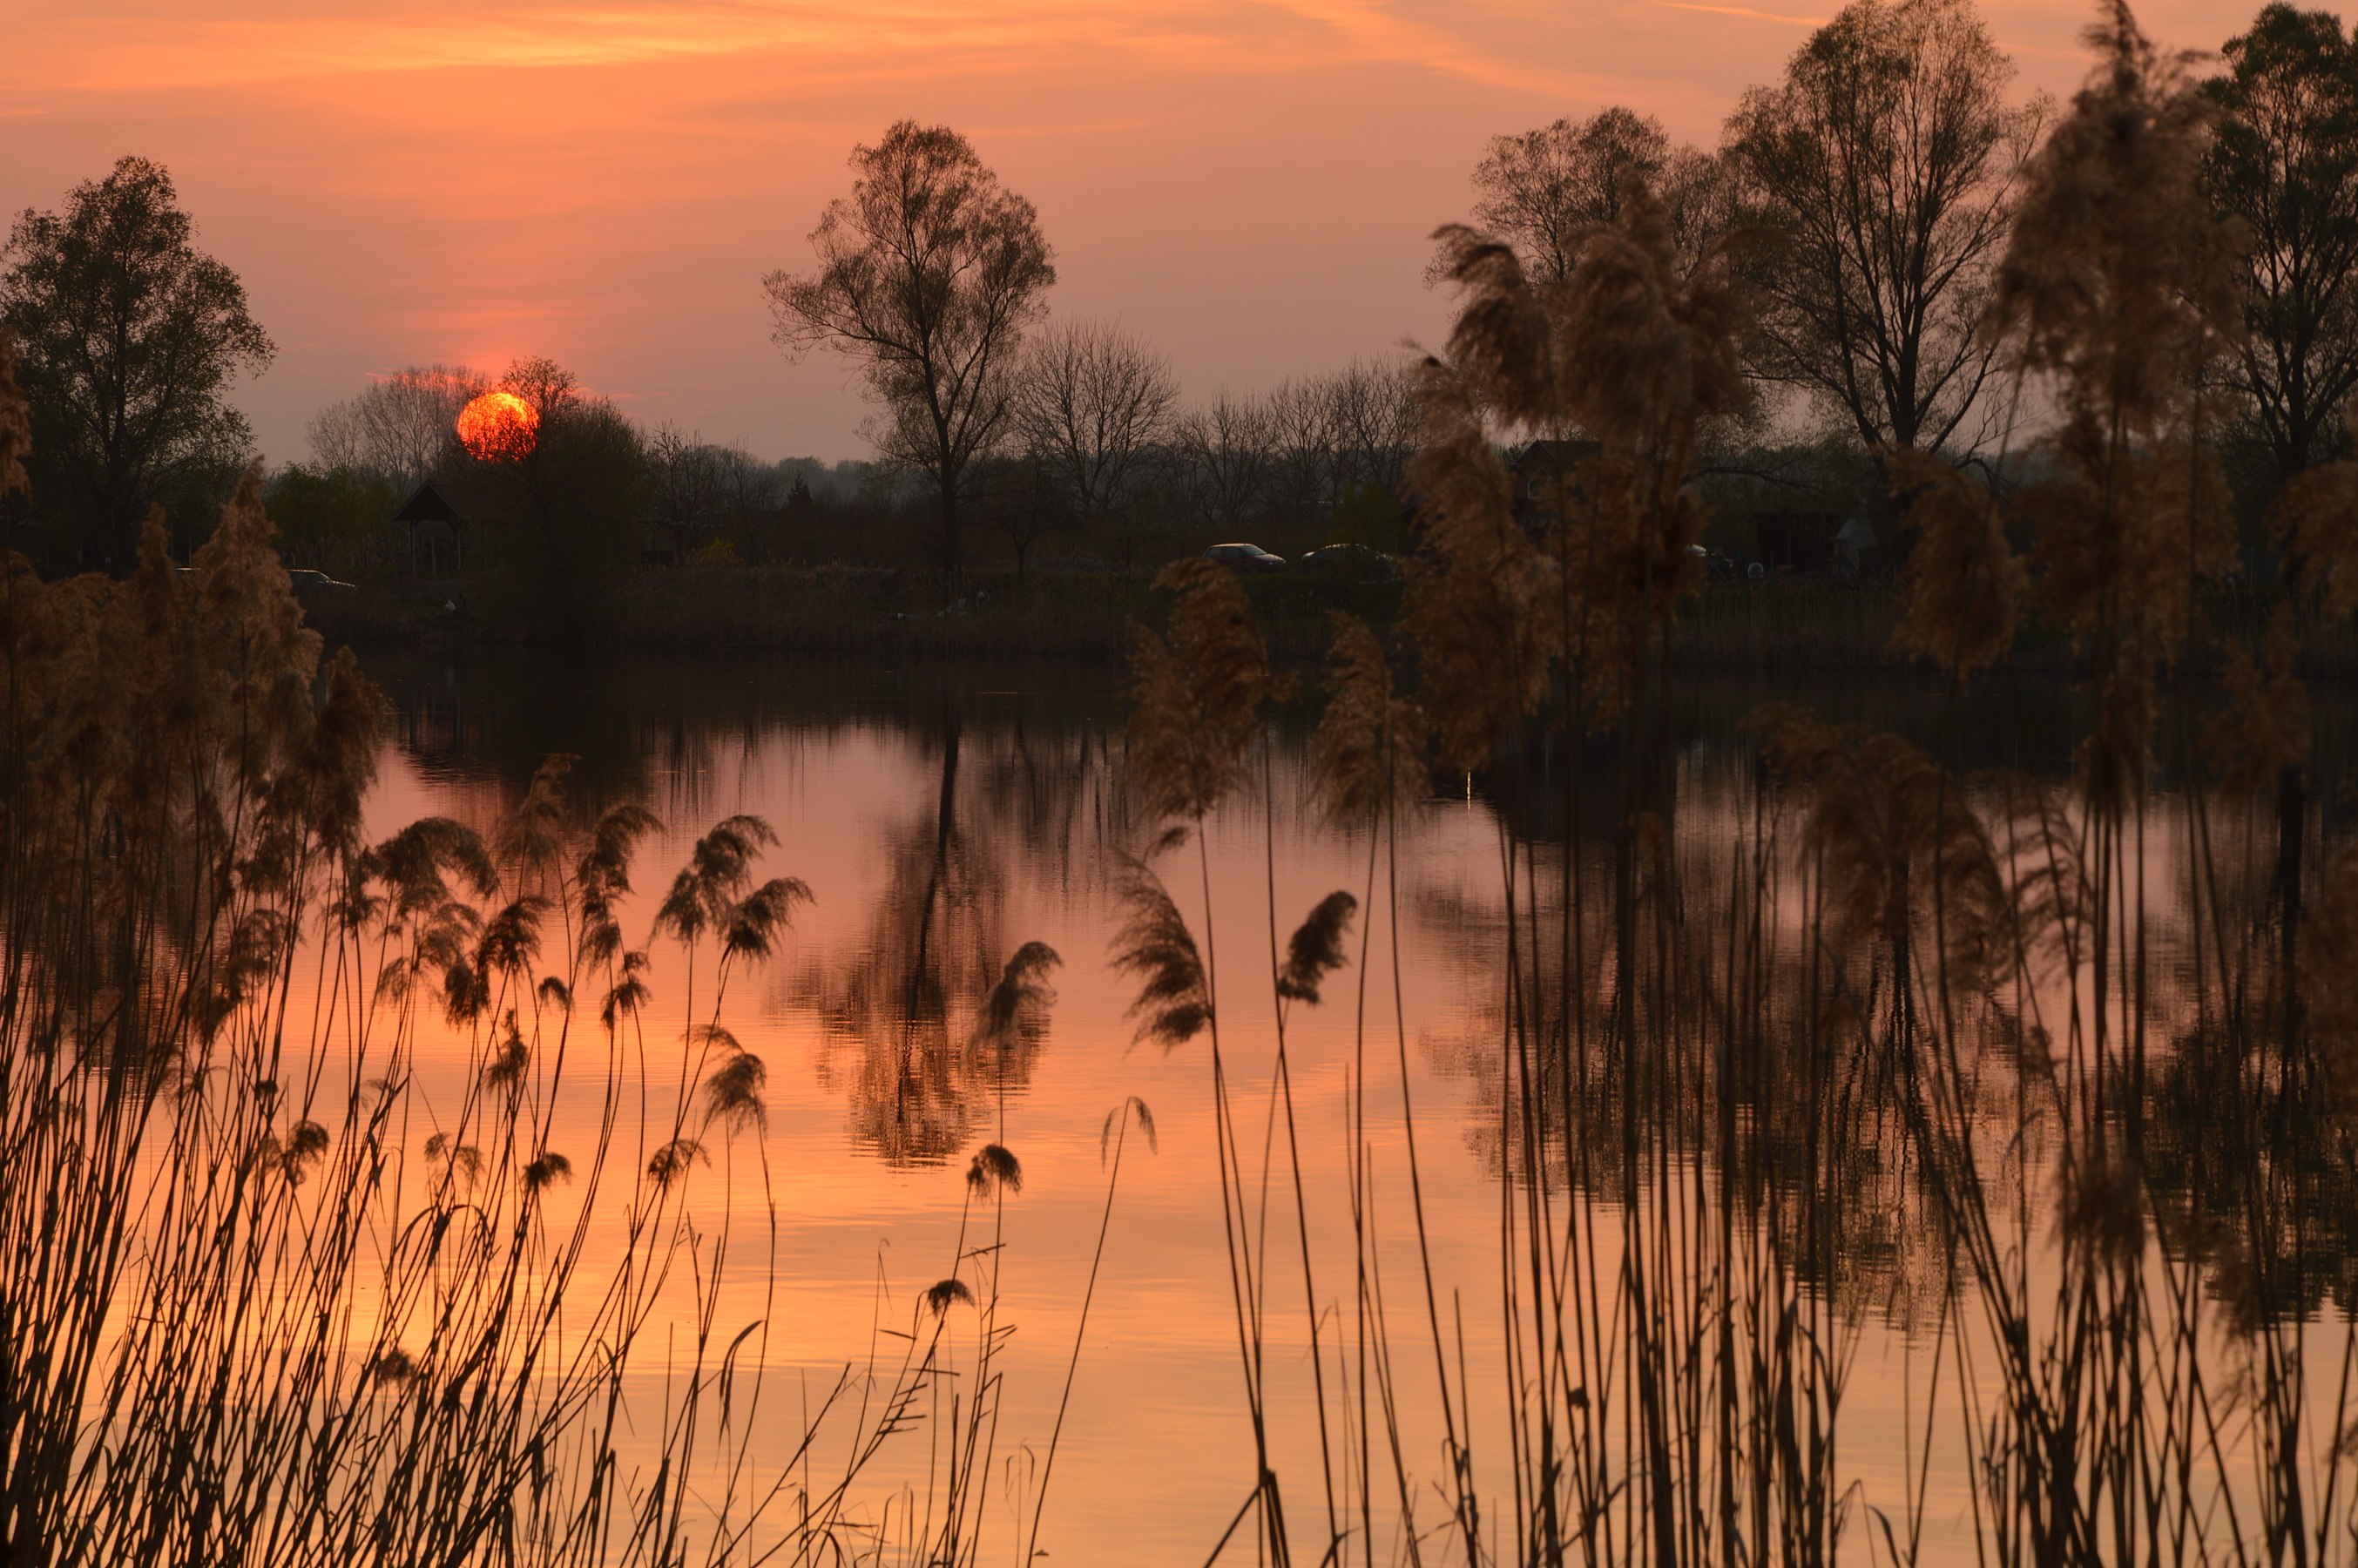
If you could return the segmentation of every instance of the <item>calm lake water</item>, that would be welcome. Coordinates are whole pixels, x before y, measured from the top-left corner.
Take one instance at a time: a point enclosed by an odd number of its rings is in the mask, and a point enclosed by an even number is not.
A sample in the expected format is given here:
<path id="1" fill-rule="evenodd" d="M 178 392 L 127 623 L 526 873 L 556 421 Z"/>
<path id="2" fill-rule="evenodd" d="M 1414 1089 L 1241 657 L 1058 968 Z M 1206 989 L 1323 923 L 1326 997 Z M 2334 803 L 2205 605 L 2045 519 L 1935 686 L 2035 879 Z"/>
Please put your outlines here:
<path id="1" fill-rule="evenodd" d="M 998 1140 L 1022 1160 L 1022 1190 L 1005 1206 L 1000 1321 L 1011 1325 L 996 1453 L 1014 1471 L 1039 1464 L 1055 1417 L 1109 1192 L 1100 1133 L 1132 1096 L 1152 1109 L 1157 1147 L 1127 1147 L 1039 1541 L 1054 1561 L 1201 1563 L 1254 1487 L 1253 1451 L 1227 1260 L 1206 1047 L 1133 1045 L 1130 985 L 1109 968 L 1120 859 L 1153 837 L 1123 787 L 1120 668 L 639 657 L 616 663 L 485 652 L 372 657 L 397 715 L 370 814 L 374 833 L 430 813 L 488 826 L 550 752 L 575 753 L 574 789 L 589 804 L 643 801 L 665 825 L 640 855 L 627 932 L 642 940 L 658 892 L 707 826 L 735 812 L 762 816 L 779 835 L 758 874 L 799 876 L 816 895 L 771 963 L 733 985 L 725 1022 L 768 1065 L 767 1126 L 729 1159 L 765 1161 L 778 1220 L 775 1280 L 743 1279 L 721 1314 L 769 1317 L 769 1365 L 786 1402 L 865 1357 L 975 1240 L 963 1176 L 977 1148 Z M 1207 829 L 1210 922 L 1247 1190 L 1272 1230 L 1293 1220 L 1261 1184 L 1277 1022 L 1264 975 L 1271 948 L 1318 900 L 1339 888 L 1362 899 L 1345 968 L 1287 1026 L 1313 1267 L 1307 1304 L 1298 1252 L 1275 1249 L 1266 1292 L 1271 1452 L 1308 1563 L 1325 1545 L 1308 1309 L 1319 1313 L 1330 1409 L 1354 1399 L 1357 1370 L 1335 1339 L 1353 1313 L 1349 1093 L 1365 1070 L 1368 1228 L 1384 1246 L 1395 1336 L 1412 1347 L 1422 1331 L 1396 1041 L 1404 1041 L 1433 1271 L 1466 1373 L 1467 1428 L 1493 1431 L 1505 1384 L 1498 1326 L 1501 845 L 1565 837 L 1556 790 L 1485 778 L 1427 800 L 1400 825 L 1396 926 L 1369 837 L 1324 828 L 1304 797 L 1304 721 L 1277 727 L 1266 795 L 1226 809 Z M 1753 788 L 1745 714 L 1769 698 L 1899 730 L 1961 765 L 2068 773 L 2081 700 L 2060 683 L 1989 687 L 1954 714 L 1934 688 L 1899 678 L 1686 681 L 1670 708 L 1682 834 L 1720 832 Z M 1850 1337 L 1841 1466 L 1866 1499 L 1897 1512 L 1914 1485 L 1909 1433 L 1924 1421 L 1926 1324 L 1884 1294 Z M 1033 1047 L 989 1064 L 967 1047 L 976 1006 L 1017 946 L 1033 940 L 1061 954 L 1051 1028 Z M 1430 1346 L 1395 1368 L 1395 1421 L 1409 1469 L 1437 1477 L 1445 1467 Z M 1954 1453 L 1935 1444 L 1925 1490 L 1925 1560 L 1972 1560 L 1971 1500 Z M 2349 755 L 2354 709 L 2346 693 L 2317 694 L 2320 755 Z M 1597 748 L 1531 758 L 1534 778 L 1587 768 L 1608 800 L 1615 760 Z M 925 1485 L 925 1439 L 914 1436 L 876 1469 L 877 1487 Z M 1172 890 L 1200 937 L 1207 911 L 1191 856 Z M 1401 1556 L 1397 1500 L 1378 1510 L 1374 1559 Z M 657 957 L 650 1016 L 679 1004 L 676 974 Z M 1014 1531 L 994 1526 L 979 1561 L 1016 1562 Z M 1614 826 L 1603 811 L 1572 830 L 1601 845 Z M 2345 807 L 2338 790 L 2319 790 L 2329 831 Z"/>

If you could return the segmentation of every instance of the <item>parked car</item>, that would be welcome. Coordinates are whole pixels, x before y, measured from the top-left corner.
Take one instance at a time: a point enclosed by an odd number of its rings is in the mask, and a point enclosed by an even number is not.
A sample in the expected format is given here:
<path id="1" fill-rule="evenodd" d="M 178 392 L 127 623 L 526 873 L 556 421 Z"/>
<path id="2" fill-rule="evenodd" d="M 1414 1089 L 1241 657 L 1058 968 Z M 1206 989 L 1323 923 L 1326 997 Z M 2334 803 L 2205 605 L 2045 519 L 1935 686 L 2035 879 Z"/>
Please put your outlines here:
<path id="1" fill-rule="evenodd" d="M 347 592 L 356 591 L 356 584 L 334 579 L 324 572 L 314 568 L 289 568 L 287 575 L 295 590 L 299 593 L 308 591 Z"/>
<path id="2" fill-rule="evenodd" d="M 1288 563 L 1284 557 L 1274 555 L 1249 543 L 1224 543 L 1212 546 L 1205 553 L 1206 557 L 1242 574 L 1282 572 L 1288 569 Z"/>
<path id="3" fill-rule="evenodd" d="M 1370 546 L 1355 543 L 1336 543 L 1309 551 L 1301 559 L 1300 569 L 1343 579 L 1360 581 L 1390 581 L 1399 576 L 1393 558 Z"/>

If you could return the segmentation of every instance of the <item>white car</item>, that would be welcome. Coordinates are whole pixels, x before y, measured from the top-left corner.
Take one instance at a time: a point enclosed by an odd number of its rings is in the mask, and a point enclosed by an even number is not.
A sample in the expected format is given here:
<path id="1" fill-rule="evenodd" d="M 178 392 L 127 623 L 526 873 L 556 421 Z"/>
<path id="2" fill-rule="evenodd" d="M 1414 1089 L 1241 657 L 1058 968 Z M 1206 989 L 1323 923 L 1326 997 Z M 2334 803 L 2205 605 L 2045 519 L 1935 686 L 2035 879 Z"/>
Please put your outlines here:
<path id="1" fill-rule="evenodd" d="M 1225 543 L 1213 545 L 1205 553 L 1206 557 L 1242 574 L 1281 572 L 1288 570 L 1288 563 L 1284 557 L 1273 555 L 1250 543 Z"/>

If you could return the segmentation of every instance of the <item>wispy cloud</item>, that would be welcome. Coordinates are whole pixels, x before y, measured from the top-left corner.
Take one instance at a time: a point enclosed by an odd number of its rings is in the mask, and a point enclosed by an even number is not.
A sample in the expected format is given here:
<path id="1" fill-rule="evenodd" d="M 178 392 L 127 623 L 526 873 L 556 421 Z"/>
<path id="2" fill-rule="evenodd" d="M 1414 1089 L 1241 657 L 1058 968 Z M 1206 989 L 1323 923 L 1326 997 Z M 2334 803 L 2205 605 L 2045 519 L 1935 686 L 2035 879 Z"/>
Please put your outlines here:
<path id="1" fill-rule="evenodd" d="M 1016 43 L 1096 15 L 1077 5 L 1033 4 L 988 11 L 921 0 L 876 0 L 868 4 L 687 4 L 674 7 L 580 5 L 272 18 L 158 18 L 126 30 L 118 17 L 83 14 L 52 18 L 20 30 L 0 75 L 0 86 L 24 91 L 44 86 L 92 91 L 185 89 L 309 77 L 481 69 L 564 69 L 791 51 L 800 55 L 874 56 L 902 49 L 938 50 Z"/>
<path id="2" fill-rule="evenodd" d="M 1799 16 L 1773 13 L 1743 6 L 1704 4 L 1694 0 L 1648 0 L 1649 4 L 1662 9 L 1721 15 L 1790 26 L 1813 28 L 1824 26 L 1832 17 L 1824 16 Z"/>
<path id="3" fill-rule="evenodd" d="M 1434 20 L 1422 19 L 1380 0 L 1271 0 L 1271 8 L 1320 30 L 1342 48 L 1328 51 L 1326 58 L 1416 67 L 1486 86 L 1571 100 L 1596 96 L 1603 81 L 1597 74 L 1541 64 L 1527 49 L 1520 58 L 1477 44 L 1478 31 L 1468 24 L 1483 17 L 1483 8 L 1436 9 Z"/>
<path id="4" fill-rule="evenodd" d="M 61 11 L 18 27 L 0 70 L 0 91 L 145 92 L 404 72 L 582 69 L 723 57 L 780 56 L 791 61 L 872 72 L 978 51 L 1036 59 L 1084 50 L 1152 51 L 1163 64 L 1209 64 L 1245 77 L 1277 70 L 1377 62 L 1410 66 L 1496 88 L 1564 96 L 1594 95 L 1601 78 L 1476 42 L 1483 7 L 1422 16 L 1372 0 L 1154 0 L 1091 4 L 1075 0 L 1019 0 L 989 5 L 927 0 L 691 0 L 677 5 L 572 4 L 194 19 L 172 10 L 128 25 L 122 15 L 92 10 Z"/>

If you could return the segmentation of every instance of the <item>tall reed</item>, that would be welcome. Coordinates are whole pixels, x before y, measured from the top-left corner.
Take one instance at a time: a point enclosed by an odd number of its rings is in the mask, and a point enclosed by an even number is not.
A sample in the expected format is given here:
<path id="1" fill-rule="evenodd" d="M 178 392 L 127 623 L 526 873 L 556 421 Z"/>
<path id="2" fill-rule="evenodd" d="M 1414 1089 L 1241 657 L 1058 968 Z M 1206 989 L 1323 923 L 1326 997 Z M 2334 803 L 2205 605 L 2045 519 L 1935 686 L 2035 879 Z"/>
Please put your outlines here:
<path id="1" fill-rule="evenodd" d="M 2230 706 L 2206 722 L 2170 670 L 2203 630 L 2199 584 L 2233 565 L 2204 371 L 2234 332 L 2234 232 L 2210 218 L 2197 178 L 2209 123 L 2185 62 L 2155 50 L 2117 3 L 2088 34 L 2098 65 L 2032 166 L 1994 315 L 2026 406 L 2052 408 L 2029 485 L 2004 499 L 1929 454 L 1895 464 L 1899 501 L 1918 535 L 1893 643 L 1964 682 L 2003 680 L 2023 605 L 2071 639 L 2088 680 L 2086 734 L 2070 783 L 1963 772 L 1939 752 L 1778 707 L 1756 717 L 1759 764 L 1734 816 L 1698 815 L 1666 729 L 1663 692 L 1704 510 L 1691 484 L 1714 430 L 1743 411 L 1744 302 L 1725 247 L 1694 269 L 1679 265 L 1656 200 L 1639 185 L 1560 283 L 1534 284 L 1508 247 L 1458 228 L 1439 236 L 1460 309 L 1445 350 L 1422 370 L 1425 442 L 1411 470 L 1430 558 L 1410 586 L 1404 690 L 1369 633 L 1342 628 L 1313 768 L 1336 817 L 1371 833 L 1363 910 L 1404 924 L 1394 823 L 1438 772 L 1483 775 L 1501 799 L 1493 903 L 1476 911 L 1497 968 L 1479 1022 L 1481 1148 L 1497 1175 L 1496 1368 L 1475 1367 L 1426 1231 L 1396 947 L 1390 964 L 1419 1300 L 1384 1303 L 1363 1016 L 1347 1108 L 1357 1146 L 1346 1192 L 1303 1190 L 1281 1027 L 1266 1136 L 1239 1130 L 1232 1053 L 1211 1038 L 1221 1178 L 1257 1473 L 1246 1503 L 1266 1558 L 1619 1563 L 1975 1560 L 2011 1563 L 2343 1562 L 2358 1559 L 2352 1281 L 2346 975 L 2358 952 L 2358 855 L 2308 836 L 2298 775 L 2309 748 L 2288 633 L 2231 663 Z M 1200 846 L 1206 816 L 1252 782 L 1263 666 L 1229 589 L 1191 568 L 1172 643 L 1141 642 L 1131 757 L 1143 794 Z M 1176 1044 L 1213 1027 L 1228 996 L 1170 894 L 1140 871 L 1117 958 L 1140 977 L 1146 1033 Z M 1862 1457 L 1844 1419 L 1860 1346 L 1892 1326 L 1909 1379 L 1900 1452 Z M 2288 498 L 2284 526 L 2333 609 L 2354 603 L 2339 470 Z M 1266 1414 L 1281 1398 L 1315 1401 L 1325 1530 L 1287 1514 Z M 1500 435 L 1585 436 L 1595 447 L 1526 527 L 1511 505 Z M 1308 1389 L 1275 1391 L 1260 1312 L 1294 1249 L 1311 1317 Z M 1357 1251 L 1349 1282 L 1317 1281 L 1307 1235 L 1318 1205 L 1347 1214 Z M 1272 1231 L 1247 1227 L 1256 1141 L 1278 1162 L 1259 1181 L 1296 1212 Z M 1927 1499 L 1958 1476 L 1969 1540 L 1944 1542 Z M 1567 829 L 1553 845 L 1509 830 L 1544 789 Z M 1611 771 L 1526 766 L 1535 752 L 1587 741 Z M 1281 1013 L 1292 990 L 1272 896 L 1271 987 Z M 2151 790 L 2161 760 L 2203 786 L 2170 804 Z M 1599 810 L 1617 826 L 1602 846 L 1578 829 Z M 1409 1409 L 1432 1411 L 1437 1432 L 1403 1433 Z"/>
<path id="2" fill-rule="evenodd" d="M 780 1352 L 776 1193 L 764 1141 L 766 1064 L 730 1029 L 731 987 L 780 950 L 808 887 L 757 870 L 776 837 L 760 818 L 731 816 L 700 838 L 655 908 L 654 938 L 672 946 L 677 1011 L 656 1003 L 650 951 L 624 935 L 634 854 L 659 824 L 634 803 L 587 813 L 567 791 L 569 758 L 552 758 L 488 835 L 432 816 L 371 842 L 363 816 L 382 744 L 383 704 L 347 651 L 327 658 L 294 600 L 251 473 L 190 569 L 175 569 L 153 524 L 132 578 L 41 582 L 20 558 L 0 567 L 0 1541 L 9 1563 L 977 1562 L 996 1428 L 997 1249 L 960 1244 L 948 1276 L 915 1303 L 899 1357 L 877 1357 L 789 1411 L 770 1369 Z M 936 1435 L 950 1480 L 930 1505 L 873 1504 L 861 1484 L 880 1451 L 946 1400 Z M 999 1036 L 1037 1034 L 1053 953 L 1021 950 L 985 1011 Z M 0 483 L 21 483 L 22 407 L 0 351 Z M 1021 1169 L 997 1140 L 977 1156 L 975 1202 L 995 1211 Z M 980 1314 L 977 1368 L 960 1366 L 955 1309 Z"/>

